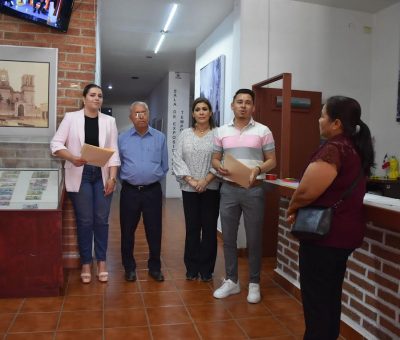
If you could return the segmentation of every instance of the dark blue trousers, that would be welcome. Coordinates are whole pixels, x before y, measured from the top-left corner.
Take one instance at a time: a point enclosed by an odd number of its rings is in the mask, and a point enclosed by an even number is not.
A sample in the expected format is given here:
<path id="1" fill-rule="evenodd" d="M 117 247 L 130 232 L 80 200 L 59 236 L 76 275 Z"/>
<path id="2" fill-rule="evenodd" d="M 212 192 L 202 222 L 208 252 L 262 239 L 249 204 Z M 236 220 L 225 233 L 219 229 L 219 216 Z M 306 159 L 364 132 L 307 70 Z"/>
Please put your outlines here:
<path id="1" fill-rule="evenodd" d="M 148 243 L 149 249 L 148 269 L 152 271 L 159 271 L 161 267 L 160 257 L 161 249 L 162 225 L 162 193 L 161 186 L 159 182 L 146 186 L 133 186 L 123 181 L 120 199 L 120 216 L 121 238 L 121 247 L 122 263 L 126 272 L 133 271 L 137 268 L 133 253 L 134 252 L 135 232 L 141 216 L 143 216 L 146 238 Z"/>

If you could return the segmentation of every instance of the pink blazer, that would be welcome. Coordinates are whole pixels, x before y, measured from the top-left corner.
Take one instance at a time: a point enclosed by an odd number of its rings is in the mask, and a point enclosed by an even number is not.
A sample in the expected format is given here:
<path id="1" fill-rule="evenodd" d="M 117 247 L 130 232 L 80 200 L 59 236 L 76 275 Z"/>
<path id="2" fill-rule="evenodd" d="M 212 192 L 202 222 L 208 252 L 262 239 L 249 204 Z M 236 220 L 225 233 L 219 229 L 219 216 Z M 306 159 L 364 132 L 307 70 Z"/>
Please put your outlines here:
<path id="1" fill-rule="evenodd" d="M 83 109 L 79 111 L 66 113 L 50 144 L 51 151 L 53 155 L 59 150 L 67 149 L 72 155 L 80 156 L 82 147 L 85 139 L 84 124 L 84 113 Z M 109 176 L 109 166 L 121 166 L 118 149 L 118 133 L 116 125 L 115 118 L 99 112 L 99 146 L 102 147 L 114 149 L 115 152 L 107 163 L 102 169 L 102 176 L 104 185 Z M 83 166 L 79 167 L 74 166 L 71 162 L 65 160 L 65 178 L 66 190 L 70 192 L 78 192 L 81 184 L 83 170 Z"/>

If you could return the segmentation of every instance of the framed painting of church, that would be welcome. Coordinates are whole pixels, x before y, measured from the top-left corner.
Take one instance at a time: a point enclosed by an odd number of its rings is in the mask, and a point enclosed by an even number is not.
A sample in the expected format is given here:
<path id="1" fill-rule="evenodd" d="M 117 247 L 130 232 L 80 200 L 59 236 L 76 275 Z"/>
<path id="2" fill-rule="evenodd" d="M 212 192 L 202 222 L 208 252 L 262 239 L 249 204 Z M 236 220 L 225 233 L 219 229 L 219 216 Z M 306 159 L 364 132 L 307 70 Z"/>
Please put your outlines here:
<path id="1" fill-rule="evenodd" d="M 57 83 L 57 56 L 58 50 L 54 48 L 23 47 L 2 45 L 0 49 L 0 139 L 23 142 L 31 142 L 33 137 L 42 141 L 49 141 L 56 131 L 56 105 Z"/>

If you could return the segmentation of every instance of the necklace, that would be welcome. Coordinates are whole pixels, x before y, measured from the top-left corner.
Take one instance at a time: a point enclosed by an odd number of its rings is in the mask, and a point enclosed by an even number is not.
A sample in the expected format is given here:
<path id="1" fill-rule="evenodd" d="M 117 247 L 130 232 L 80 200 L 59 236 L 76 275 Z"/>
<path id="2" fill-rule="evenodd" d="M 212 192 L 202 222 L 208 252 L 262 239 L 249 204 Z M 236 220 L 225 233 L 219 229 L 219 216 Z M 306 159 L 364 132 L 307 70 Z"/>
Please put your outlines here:
<path id="1" fill-rule="evenodd" d="M 209 127 L 208 127 L 204 129 L 200 129 L 200 128 L 196 126 L 195 129 L 198 133 L 203 134 L 208 131 L 209 131 Z"/>

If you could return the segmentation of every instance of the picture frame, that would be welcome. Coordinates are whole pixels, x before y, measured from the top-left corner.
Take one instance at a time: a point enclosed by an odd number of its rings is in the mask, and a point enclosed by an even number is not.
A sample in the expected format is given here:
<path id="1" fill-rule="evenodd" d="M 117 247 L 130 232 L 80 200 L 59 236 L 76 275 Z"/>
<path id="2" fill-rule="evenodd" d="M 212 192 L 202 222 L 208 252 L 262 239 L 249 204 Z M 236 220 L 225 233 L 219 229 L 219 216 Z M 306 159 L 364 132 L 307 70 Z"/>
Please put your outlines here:
<path id="1" fill-rule="evenodd" d="M 20 142 L 29 141 L 33 138 L 41 138 L 49 140 L 54 134 L 56 130 L 56 112 L 58 49 L 54 48 L 48 48 L 26 47 L 2 45 L 0 49 L 0 140 L 16 139 Z"/>
<path id="2" fill-rule="evenodd" d="M 221 55 L 200 69 L 200 96 L 208 99 L 212 106 L 214 118 L 215 125 L 218 126 L 223 122 L 224 98 L 225 74 L 225 56 Z"/>

